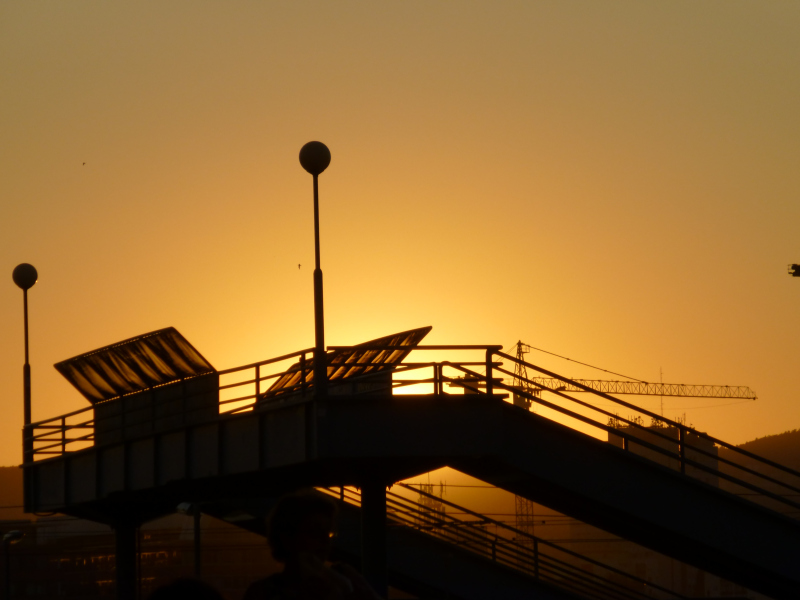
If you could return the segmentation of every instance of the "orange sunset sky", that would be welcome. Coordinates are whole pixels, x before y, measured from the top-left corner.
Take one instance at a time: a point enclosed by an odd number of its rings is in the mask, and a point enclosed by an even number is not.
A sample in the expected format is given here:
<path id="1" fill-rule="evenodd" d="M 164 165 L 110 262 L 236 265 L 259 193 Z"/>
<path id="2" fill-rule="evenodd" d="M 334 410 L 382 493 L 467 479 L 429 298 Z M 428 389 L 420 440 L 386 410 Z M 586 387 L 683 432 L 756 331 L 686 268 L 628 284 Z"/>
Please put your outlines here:
<path id="1" fill-rule="evenodd" d="M 328 344 L 351 344 L 412 327 L 434 326 L 425 343 L 532 345 L 641 379 L 666 382 L 748 385 L 760 395 L 756 402 L 665 398 L 664 412 L 734 444 L 800 427 L 800 280 L 787 276 L 787 264 L 800 259 L 800 2 L 358 2 L 180 1 L 129 3 L 4 0 L 0 5 L 0 326 L 0 466 L 21 462 L 23 330 L 21 294 L 10 274 L 21 261 L 35 264 L 41 277 L 30 293 L 34 421 L 86 407 L 86 402 L 51 366 L 58 361 L 151 330 L 174 325 L 220 370 L 313 345 L 313 224 L 311 178 L 297 163 L 300 146 L 315 138 L 330 146 L 333 162 L 320 179 L 322 260 Z M 567 376 L 603 376 L 539 353 L 528 358 Z M 660 411 L 659 398 L 642 398 L 638 403 Z"/>

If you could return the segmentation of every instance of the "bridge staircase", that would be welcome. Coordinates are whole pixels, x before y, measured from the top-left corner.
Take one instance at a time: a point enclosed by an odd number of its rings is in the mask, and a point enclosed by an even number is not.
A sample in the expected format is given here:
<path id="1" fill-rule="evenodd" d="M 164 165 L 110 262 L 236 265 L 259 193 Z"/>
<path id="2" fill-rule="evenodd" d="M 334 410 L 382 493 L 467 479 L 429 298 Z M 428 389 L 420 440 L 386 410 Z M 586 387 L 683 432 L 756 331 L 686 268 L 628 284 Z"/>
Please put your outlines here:
<path id="1" fill-rule="evenodd" d="M 59 512 L 114 525 L 124 547 L 138 523 L 172 512 L 179 502 L 213 503 L 228 498 L 270 498 L 300 487 L 355 486 L 375 490 L 446 465 L 607 531 L 774 598 L 795 598 L 800 585 L 800 514 L 800 474 L 712 437 L 594 389 L 590 400 L 577 399 L 558 387 L 545 388 L 531 379 L 512 386 L 514 364 L 571 386 L 582 384 L 504 353 L 499 346 L 419 346 L 419 329 L 357 346 L 328 348 L 329 390 L 325 398 L 314 395 L 311 349 L 225 371 L 206 371 L 195 376 L 103 400 L 108 403 L 26 426 L 25 496 L 27 512 Z M 435 352 L 449 360 L 405 361 L 410 351 Z M 720 446 L 731 453 L 724 458 L 716 454 Z M 478 353 L 477 359 L 464 360 L 464 353 Z M 535 413 L 514 404 L 530 403 Z M 459 393 L 446 393 L 453 384 Z"/>

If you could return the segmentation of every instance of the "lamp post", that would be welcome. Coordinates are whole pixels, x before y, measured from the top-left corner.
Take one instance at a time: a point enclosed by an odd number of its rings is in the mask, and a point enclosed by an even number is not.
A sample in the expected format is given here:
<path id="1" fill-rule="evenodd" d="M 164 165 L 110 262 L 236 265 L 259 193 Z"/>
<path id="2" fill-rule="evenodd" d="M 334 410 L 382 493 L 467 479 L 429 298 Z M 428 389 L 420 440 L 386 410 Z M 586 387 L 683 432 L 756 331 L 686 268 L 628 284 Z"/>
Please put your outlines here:
<path id="1" fill-rule="evenodd" d="M 317 141 L 312 141 L 304 145 L 300 151 L 299 157 L 302 167 L 313 176 L 314 212 L 315 246 L 314 295 L 315 329 L 314 370 L 313 377 L 316 397 L 325 397 L 327 390 L 327 368 L 325 354 L 324 331 L 323 292 L 323 281 L 320 260 L 318 189 L 318 176 L 329 166 L 331 159 L 331 153 L 325 144 Z"/>
<path id="2" fill-rule="evenodd" d="M 386 569 L 386 486 L 380 477 L 368 477 L 362 488 L 362 562 L 364 576 L 381 597 L 386 597 L 388 591 Z M 318 176 L 330 165 L 331 154 L 326 145 L 316 140 L 304 145 L 300 152 L 300 162 L 304 169 L 313 176 L 315 243 L 314 295 L 315 307 L 315 327 L 314 372 L 315 394 L 317 398 L 325 397 L 327 390 L 327 370 L 324 338 L 323 295 L 322 274 L 320 261 L 318 190 Z M 316 457 L 316 424 L 315 409 L 313 405 L 307 414 L 309 430 L 307 451 L 309 456 Z"/>
<path id="3" fill-rule="evenodd" d="M 38 276 L 37 270 L 31 265 L 27 263 L 22 263 L 15 268 L 12 274 L 13 282 L 23 290 L 24 312 L 24 336 L 25 362 L 23 368 L 24 400 L 24 423 L 26 427 L 31 424 L 31 378 L 29 360 L 28 325 L 28 310 L 27 291 L 37 282 Z M 33 440 L 26 428 L 23 433 L 23 462 L 29 462 L 32 458 Z"/>

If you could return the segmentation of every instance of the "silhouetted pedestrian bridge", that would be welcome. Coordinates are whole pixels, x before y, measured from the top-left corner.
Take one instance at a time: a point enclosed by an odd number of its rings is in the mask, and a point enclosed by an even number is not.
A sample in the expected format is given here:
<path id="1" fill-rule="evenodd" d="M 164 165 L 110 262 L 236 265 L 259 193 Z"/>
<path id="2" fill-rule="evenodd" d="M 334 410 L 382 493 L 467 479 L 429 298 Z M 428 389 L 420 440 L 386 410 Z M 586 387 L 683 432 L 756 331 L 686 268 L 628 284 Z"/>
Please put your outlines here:
<path id="1" fill-rule="evenodd" d="M 747 453 L 713 437 L 592 389 L 594 401 L 577 399 L 558 388 L 544 388 L 533 379 L 515 377 L 514 365 L 579 388 L 581 384 L 506 354 L 497 346 L 420 346 L 430 328 L 415 329 L 351 347 L 329 347 L 327 357 L 328 388 L 324 396 L 315 393 L 312 349 L 218 372 L 173 328 L 148 334 L 59 363 L 57 367 L 92 404 L 86 409 L 30 425 L 23 433 L 35 447 L 24 463 L 27 512 L 59 512 L 113 525 L 117 534 L 118 597 L 132 599 L 135 587 L 135 530 L 140 523 L 175 511 L 178 503 L 191 501 L 217 517 L 236 512 L 255 530 L 272 498 L 301 487 L 341 489 L 345 525 L 340 552 L 361 557 L 365 575 L 380 589 L 389 583 L 427 597 L 480 598 L 497 589 L 496 597 L 670 598 L 678 595 L 623 574 L 579 574 L 570 560 L 550 564 L 538 541 L 516 546 L 504 539 L 493 542 L 462 525 L 413 526 L 414 507 L 385 488 L 411 477 L 447 466 L 774 598 L 796 598 L 800 583 L 800 524 L 797 520 L 800 473 Z M 408 361 L 410 352 L 443 358 L 435 361 Z M 440 559 L 444 556 L 466 575 L 459 580 Z M 448 531 L 467 531 L 468 544 L 449 536 Z M 717 456 L 718 447 L 728 448 L 737 459 Z M 536 414 L 518 406 L 531 402 Z M 360 520 L 360 539 L 352 530 Z"/>

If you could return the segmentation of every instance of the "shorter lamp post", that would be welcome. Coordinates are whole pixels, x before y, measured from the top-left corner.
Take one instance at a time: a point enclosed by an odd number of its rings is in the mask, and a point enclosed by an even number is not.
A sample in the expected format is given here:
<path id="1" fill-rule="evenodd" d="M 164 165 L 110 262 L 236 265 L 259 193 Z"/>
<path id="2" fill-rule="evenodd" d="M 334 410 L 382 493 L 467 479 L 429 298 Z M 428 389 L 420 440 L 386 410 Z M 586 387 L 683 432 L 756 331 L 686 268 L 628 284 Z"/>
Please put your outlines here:
<path id="1" fill-rule="evenodd" d="M 27 292 L 36 282 L 38 278 L 37 270 L 31 265 L 23 262 L 14 269 L 12 276 L 14 283 L 23 290 L 24 314 L 24 344 L 25 362 L 23 368 L 24 400 L 24 423 L 27 428 L 31 423 L 31 376 L 29 360 L 28 325 L 28 307 Z M 33 447 L 33 440 L 29 431 L 25 430 L 23 434 L 23 462 L 28 462 L 32 459 Z"/>
<path id="2" fill-rule="evenodd" d="M 4 560 L 4 578 L 5 582 L 4 591 L 4 600 L 11 600 L 10 553 L 10 545 L 14 544 L 21 540 L 24 536 L 24 533 L 18 530 L 11 530 L 4 535 L 2 539 Z"/>
<path id="3" fill-rule="evenodd" d="M 197 503 L 182 502 L 176 507 L 176 511 L 181 514 L 193 517 L 194 568 L 194 576 L 199 580 L 201 576 L 201 530 L 200 526 L 201 520 L 201 512 L 200 507 Z"/>

